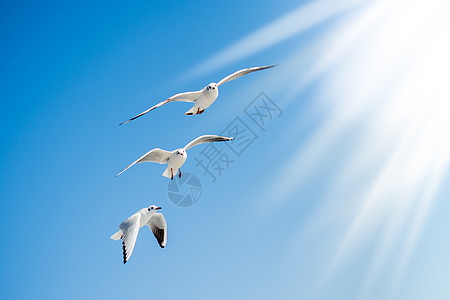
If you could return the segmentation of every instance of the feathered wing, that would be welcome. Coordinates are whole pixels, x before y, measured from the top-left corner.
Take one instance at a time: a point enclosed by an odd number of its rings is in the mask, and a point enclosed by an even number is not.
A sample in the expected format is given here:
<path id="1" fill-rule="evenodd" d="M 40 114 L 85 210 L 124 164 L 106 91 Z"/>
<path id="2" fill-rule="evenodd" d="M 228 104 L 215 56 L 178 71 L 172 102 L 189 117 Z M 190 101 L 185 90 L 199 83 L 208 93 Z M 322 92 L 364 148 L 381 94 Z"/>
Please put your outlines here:
<path id="1" fill-rule="evenodd" d="M 271 68 L 275 67 L 277 65 L 272 65 L 270 66 L 253 67 L 251 68 L 242 69 L 231 74 L 227 76 L 221 80 L 217 83 L 217 86 L 219 86 L 225 83 L 243 76 L 250 73 L 254 72 Z"/>
<path id="2" fill-rule="evenodd" d="M 148 109 L 134 117 L 130 119 L 119 124 L 120 125 L 122 125 L 128 122 L 140 117 L 145 114 L 159 107 L 171 102 L 195 102 L 196 99 L 201 95 L 202 91 L 197 91 L 193 92 L 190 92 L 180 93 L 173 96 L 163 101 Z"/>
<path id="3" fill-rule="evenodd" d="M 214 135 L 204 135 L 195 139 L 189 143 L 183 148 L 186 150 L 187 150 L 197 145 L 204 143 L 214 142 L 223 141 L 229 141 L 235 139 L 233 138 L 220 136 Z"/>
<path id="4" fill-rule="evenodd" d="M 120 224 L 119 227 L 122 231 L 123 235 L 122 237 L 123 259 L 124 265 L 128 261 L 134 249 L 134 248 L 139 230 L 141 215 L 139 214 L 135 214 L 130 217 L 125 221 Z"/>
<path id="5" fill-rule="evenodd" d="M 168 160 L 172 153 L 172 152 L 167 151 L 157 148 L 152 150 L 151 150 L 145 154 L 137 160 L 128 166 L 117 174 L 116 177 L 118 176 L 135 164 L 143 162 L 155 162 L 161 164 L 167 163 Z"/>
<path id="6" fill-rule="evenodd" d="M 160 213 L 155 213 L 147 223 L 146 225 L 151 229 L 157 241 L 161 248 L 164 248 L 167 242 L 167 225 L 164 216 Z"/>

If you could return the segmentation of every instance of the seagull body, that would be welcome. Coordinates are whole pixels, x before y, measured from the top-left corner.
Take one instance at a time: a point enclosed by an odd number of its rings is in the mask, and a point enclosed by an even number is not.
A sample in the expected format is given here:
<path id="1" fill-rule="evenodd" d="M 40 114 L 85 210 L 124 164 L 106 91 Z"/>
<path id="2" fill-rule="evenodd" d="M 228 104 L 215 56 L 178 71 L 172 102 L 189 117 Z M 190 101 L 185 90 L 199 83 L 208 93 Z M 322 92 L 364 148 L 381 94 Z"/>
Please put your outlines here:
<path id="1" fill-rule="evenodd" d="M 146 225 L 151 229 L 161 248 L 164 248 L 167 242 L 167 225 L 164 216 L 160 213 L 156 213 L 156 211 L 162 208 L 153 205 L 149 207 L 141 209 L 119 225 L 120 230 L 111 236 L 111 239 L 116 240 L 122 239 L 123 251 L 123 260 L 124 264 L 128 261 L 134 249 L 139 229 Z"/>
<path id="2" fill-rule="evenodd" d="M 196 92 L 200 94 L 198 98 L 196 100 L 195 98 L 194 106 L 189 110 L 184 114 L 186 115 L 190 115 L 199 114 L 203 113 L 205 109 L 209 107 L 212 103 L 213 104 L 218 97 L 219 93 L 218 86 L 216 83 L 210 83 L 210 84 L 200 91 Z"/>
<path id="3" fill-rule="evenodd" d="M 185 162 L 187 158 L 187 152 L 183 149 L 176 149 L 169 158 L 167 167 L 163 174 L 165 177 L 174 179 L 173 178 L 173 174 L 176 174 L 178 171 L 181 178 L 181 173 L 180 169 L 181 167 Z"/>
<path id="4" fill-rule="evenodd" d="M 234 139 L 234 138 L 218 136 L 216 135 L 205 135 L 197 138 L 187 144 L 184 148 L 180 148 L 173 151 L 166 151 L 158 148 L 151 150 L 117 174 L 116 177 L 123 173 L 125 171 L 132 166 L 138 163 L 145 162 L 154 162 L 162 164 L 167 164 L 167 168 L 162 175 L 173 180 L 173 176 L 179 172 L 179 176 L 181 179 L 181 167 L 187 159 L 187 150 L 197 145 L 205 143 L 223 141 L 229 141 Z"/>
<path id="5" fill-rule="evenodd" d="M 130 121 L 140 117 L 145 114 L 165 104 L 172 102 L 189 102 L 194 103 L 193 107 L 184 114 L 187 115 L 195 115 L 203 113 L 205 109 L 215 102 L 219 94 L 218 87 L 223 84 L 230 81 L 238 78 L 250 73 L 271 68 L 276 65 L 270 66 L 265 66 L 249 68 L 243 69 L 235 72 L 227 76 L 221 80 L 217 83 L 211 83 L 202 89 L 197 91 L 191 92 L 180 93 L 173 96 L 161 102 L 150 108 L 138 115 L 130 119 L 119 124 L 120 125 L 124 124 Z"/>

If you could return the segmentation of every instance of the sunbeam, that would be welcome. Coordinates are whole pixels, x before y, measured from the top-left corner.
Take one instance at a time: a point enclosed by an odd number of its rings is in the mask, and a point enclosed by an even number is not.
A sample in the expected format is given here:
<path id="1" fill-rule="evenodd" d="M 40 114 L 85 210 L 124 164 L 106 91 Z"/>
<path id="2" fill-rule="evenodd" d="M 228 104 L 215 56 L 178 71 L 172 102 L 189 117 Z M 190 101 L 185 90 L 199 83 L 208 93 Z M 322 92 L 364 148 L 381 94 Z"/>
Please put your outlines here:
<path id="1" fill-rule="evenodd" d="M 193 69 L 183 76 L 183 78 L 194 78 L 220 68 L 254 54 L 290 38 L 339 14 L 349 9 L 362 2 L 361 0 L 348 0 L 336 2 L 331 0 L 321 0 L 308 3 L 285 15 L 234 43 L 201 63 Z"/>
<path id="2" fill-rule="evenodd" d="M 297 82 L 286 96 L 295 100 L 303 88 L 320 76 L 320 90 L 317 94 L 318 106 L 328 117 L 326 121 L 319 125 L 309 140 L 298 145 L 288 162 L 274 177 L 274 187 L 264 191 L 265 197 L 271 204 L 282 204 L 286 200 L 297 200 L 292 196 L 306 178 L 316 175 L 324 161 L 335 154 L 333 150 L 350 140 L 352 145 L 331 172 L 319 175 L 333 179 L 322 202 L 329 203 L 337 195 L 357 195 L 358 199 L 342 199 L 341 205 L 348 205 L 349 212 L 356 206 L 357 210 L 335 251 L 328 269 L 324 273 L 324 284 L 346 260 L 350 248 L 354 248 L 369 237 L 375 237 L 376 232 L 381 234 L 373 253 L 373 259 L 368 263 L 367 272 L 358 296 L 363 299 L 370 293 L 383 268 L 387 266 L 389 257 L 397 257 L 397 264 L 392 265 L 392 288 L 389 296 L 394 298 L 396 287 L 401 281 L 420 234 L 450 161 L 450 93 L 448 89 L 450 41 L 449 3 L 445 1 L 415 2 L 397 1 L 377 1 L 366 7 L 351 18 L 342 21 L 342 28 L 329 30 L 334 34 L 324 35 L 330 44 L 335 45 L 320 55 L 315 64 L 306 74 L 300 74 Z M 328 210 L 317 214 L 313 223 L 318 223 L 327 218 Z M 371 175 L 365 178 L 367 171 L 363 166 L 372 168 Z M 402 245 L 397 242 L 405 237 L 406 242 Z"/>

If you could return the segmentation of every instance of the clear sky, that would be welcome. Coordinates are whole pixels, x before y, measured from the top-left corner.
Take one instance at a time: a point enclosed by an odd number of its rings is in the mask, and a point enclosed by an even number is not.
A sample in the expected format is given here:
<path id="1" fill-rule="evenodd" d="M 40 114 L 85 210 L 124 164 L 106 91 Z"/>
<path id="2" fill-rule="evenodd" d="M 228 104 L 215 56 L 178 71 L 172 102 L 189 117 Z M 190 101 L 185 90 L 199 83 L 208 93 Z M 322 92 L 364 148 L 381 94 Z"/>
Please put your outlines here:
<path id="1" fill-rule="evenodd" d="M 2 237 L 0 279 L 0 299 L 428 299 L 450 299 L 450 255 L 449 228 L 450 96 L 449 85 L 450 21 L 448 0 L 411 1 L 371 0 L 253 1 L 136 1 L 5 2 L 0 5 L 2 127 L 0 152 L 2 173 L 0 184 Z M 203 171 L 197 161 L 205 157 L 206 145 L 192 148 L 182 171 L 199 179 L 202 186 L 201 196 L 193 206 L 181 207 L 168 199 L 168 179 L 161 176 L 165 166 L 140 163 L 115 179 L 113 175 L 152 148 L 177 149 L 201 134 L 230 134 L 244 131 L 232 145 L 217 145 L 222 172 L 210 165 L 213 176 Z M 178 92 L 197 90 L 241 68 L 273 64 L 279 67 L 249 75 L 221 86 L 218 100 L 200 116 L 185 116 L 189 103 L 171 103 L 121 127 L 117 124 Z M 161 206 L 169 227 L 167 248 L 160 250 L 148 227 L 141 230 L 130 262 L 123 266 L 121 243 L 110 239 L 120 223 L 136 211 L 153 204 Z M 181 194 L 190 192 L 184 184 Z"/>

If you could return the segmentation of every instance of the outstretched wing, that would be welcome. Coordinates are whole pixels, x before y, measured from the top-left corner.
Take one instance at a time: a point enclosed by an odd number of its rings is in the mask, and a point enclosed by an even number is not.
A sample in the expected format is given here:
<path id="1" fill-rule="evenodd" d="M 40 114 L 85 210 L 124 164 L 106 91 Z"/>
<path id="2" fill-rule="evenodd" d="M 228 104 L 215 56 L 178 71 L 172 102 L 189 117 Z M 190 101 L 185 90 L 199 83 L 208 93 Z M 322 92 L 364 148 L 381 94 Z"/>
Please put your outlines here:
<path id="1" fill-rule="evenodd" d="M 193 92 L 190 92 L 180 93 L 173 96 L 159 103 L 143 112 L 136 116 L 130 119 L 119 124 L 120 125 L 122 125 L 143 115 L 161 106 L 171 102 L 195 102 L 196 99 L 201 95 L 202 91 L 197 91 Z"/>
<path id="2" fill-rule="evenodd" d="M 164 248 L 167 242 L 167 225 L 164 216 L 160 213 L 155 213 L 147 223 L 146 225 L 151 229 L 157 241 L 161 248 Z"/>
<path id="3" fill-rule="evenodd" d="M 172 153 L 158 148 L 151 150 L 145 154 L 137 160 L 128 166 L 117 174 L 116 177 L 118 176 L 135 164 L 143 162 L 155 162 L 161 164 L 167 163 L 167 162 L 169 158 Z"/>
<path id="4" fill-rule="evenodd" d="M 128 261 L 133 251 L 136 241 L 139 230 L 140 221 L 141 215 L 139 214 L 134 214 L 125 221 L 120 224 L 119 227 L 123 233 L 122 239 L 123 255 L 123 259 L 124 265 Z"/>
<path id="5" fill-rule="evenodd" d="M 250 73 L 254 72 L 271 68 L 276 66 L 277 65 L 272 65 L 270 66 L 265 66 L 248 68 L 237 71 L 229 75 L 218 82 L 217 86 L 219 86 L 225 83 L 243 76 Z"/>
<path id="6" fill-rule="evenodd" d="M 218 136 L 216 135 L 204 135 L 195 139 L 185 146 L 184 149 L 187 150 L 197 145 L 204 143 L 214 142 L 225 141 L 229 141 L 234 139 L 234 138 Z"/>

